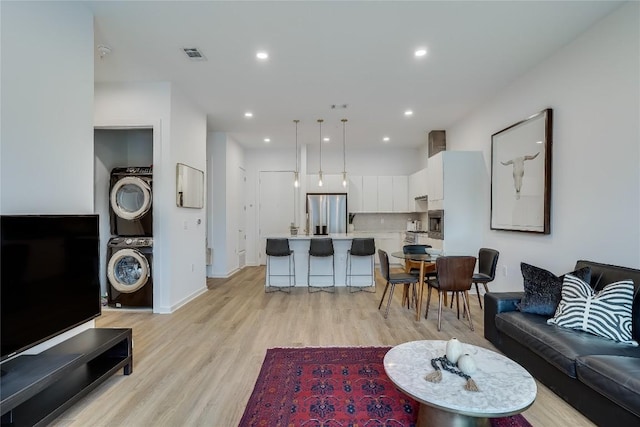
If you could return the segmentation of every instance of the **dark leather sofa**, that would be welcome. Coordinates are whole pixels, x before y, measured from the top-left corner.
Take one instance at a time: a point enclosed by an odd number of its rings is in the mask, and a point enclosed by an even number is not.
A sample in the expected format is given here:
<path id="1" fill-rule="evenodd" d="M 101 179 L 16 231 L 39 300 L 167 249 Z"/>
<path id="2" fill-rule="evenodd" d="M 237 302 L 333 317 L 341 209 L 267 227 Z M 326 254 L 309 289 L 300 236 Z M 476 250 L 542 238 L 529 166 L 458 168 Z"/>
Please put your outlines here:
<path id="1" fill-rule="evenodd" d="M 619 343 L 584 332 L 571 330 L 546 324 L 547 317 L 518 311 L 515 306 L 522 298 L 523 292 L 489 293 L 485 295 L 484 329 L 485 337 L 506 355 L 521 364 L 537 379 L 599 426 L 640 426 L 640 348 Z M 597 292 L 607 284 L 632 278 L 635 288 L 633 307 L 633 338 L 640 343 L 640 270 L 580 260 L 576 263 L 576 270 L 589 265 L 592 271 L 592 284 Z"/>

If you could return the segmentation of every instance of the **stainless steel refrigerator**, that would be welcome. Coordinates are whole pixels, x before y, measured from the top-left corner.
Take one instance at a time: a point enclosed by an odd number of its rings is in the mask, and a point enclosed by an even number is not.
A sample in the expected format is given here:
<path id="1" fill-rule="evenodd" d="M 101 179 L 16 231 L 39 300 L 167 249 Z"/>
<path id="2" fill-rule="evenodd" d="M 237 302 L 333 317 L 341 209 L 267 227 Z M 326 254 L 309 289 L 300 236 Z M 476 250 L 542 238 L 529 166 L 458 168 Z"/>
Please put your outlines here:
<path id="1" fill-rule="evenodd" d="M 307 207 L 308 229 L 310 234 L 318 235 L 322 235 L 340 233 L 347 233 L 347 193 L 339 193 L 337 194 L 307 194 Z"/>

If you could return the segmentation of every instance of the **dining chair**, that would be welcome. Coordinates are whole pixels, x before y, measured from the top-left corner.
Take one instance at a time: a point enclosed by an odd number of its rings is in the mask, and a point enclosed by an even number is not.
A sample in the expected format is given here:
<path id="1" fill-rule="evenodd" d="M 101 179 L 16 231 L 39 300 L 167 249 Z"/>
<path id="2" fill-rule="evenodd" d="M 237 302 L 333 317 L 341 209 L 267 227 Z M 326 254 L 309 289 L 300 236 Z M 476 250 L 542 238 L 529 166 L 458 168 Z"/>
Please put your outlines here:
<path id="1" fill-rule="evenodd" d="M 478 273 L 473 275 L 472 280 L 475 286 L 480 307 L 482 310 L 482 301 L 480 295 L 478 284 L 481 283 L 484 287 L 485 293 L 489 292 L 487 284 L 494 280 L 496 271 L 499 254 L 498 250 L 487 248 L 482 248 L 479 250 L 478 263 Z"/>
<path id="2" fill-rule="evenodd" d="M 425 249 L 433 247 L 431 245 L 413 244 L 403 245 L 403 253 L 408 254 L 415 254 L 417 253 L 422 254 L 426 253 Z M 419 274 L 420 266 L 421 262 L 405 259 L 405 272 L 416 275 Z"/>
<path id="3" fill-rule="evenodd" d="M 433 247 L 431 245 L 423 244 L 410 244 L 403 246 L 403 253 L 408 254 L 422 254 L 426 253 L 426 249 Z M 420 272 L 421 262 L 405 259 L 405 271 L 413 275 L 418 276 Z M 436 275 L 435 269 L 435 265 L 431 264 L 425 267 L 424 276 L 425 283 L 431 279 L 435 279 Z M 447 300 L 445 295 L 445 305 L 447 304 Z"/>
<path id="4" fill-rule="evenodd" d="M 451 292 L 461 297 L 463 301 L 463 306 L 469 322 L 470 329 L 474 330 L 469 307 L 468 291 L 471 289 L 472 282 L 472 278 L 476 262 L 476 258 L 472 256 L 443 256 L 436 259 L 436 267 L 437 277 L 427 282 L 429 289 L 427 299 L 427 305 L 425 313 L 425 320 L 428 316 L 431 294 L 431 288 L 437 289 L 439 298 L 438 309 L 438 331 L 441 331 L 441 325 L 443 297 L 447 292 Z"/>
<path id="5" fill-rule="evenodd" d="M 380 301 L 378 309 L 380 310 L 387 292 L 390 287 L 388 300 L 384 317 L 386 319 L 388 315 L 390 305 L 392 300 L 394 289 L 396 284 L 403 284 L 405 287 L 403 295 L 407 295 L 411 286 L 415 300 L 415 293 L 416 291 L 415 286 L 419 279 L 417 276 L 405 272 L 401 273 L 390 273 L 388 253 L 379 248 L 378 253 L 380 264 L 380 272 L 383 278 L 386 282 L 382 297 Z"/>

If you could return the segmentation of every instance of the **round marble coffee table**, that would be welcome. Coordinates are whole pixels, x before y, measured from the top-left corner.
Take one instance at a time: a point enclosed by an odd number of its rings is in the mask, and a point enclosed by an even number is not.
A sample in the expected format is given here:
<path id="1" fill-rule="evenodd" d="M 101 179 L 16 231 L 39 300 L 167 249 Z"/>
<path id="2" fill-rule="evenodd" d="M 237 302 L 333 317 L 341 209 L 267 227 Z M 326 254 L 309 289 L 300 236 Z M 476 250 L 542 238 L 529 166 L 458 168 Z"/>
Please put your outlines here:
<path id="1" fill-rule="evenodd" d="M 442 370 L 442 381 L 438 383 L 426 381 L 425 376 L 434 371 L 430 362 L 432 358 L 442 357 L 445 353 L 446 341 L 427 340 L 409 342 L 393 347 L 384 357 L 384 367 L 388 376 L 399 389 L 419 402 L 418 426 L 453 426 L 457 427 L 470 426 L 490 426 L 489 418 L 502 417 L 517 414 L 531 406 L 535 399 L 537 391 L 535 380 L 523 367 L 505 356 L 486 349 L 468 344 L 463 344 L 463 352 L 472 355 L 477 365 L 477 370 L 472 376 L 480 391 L 475 392 L 464 390 L 465 379 L 447 371 Z"/>

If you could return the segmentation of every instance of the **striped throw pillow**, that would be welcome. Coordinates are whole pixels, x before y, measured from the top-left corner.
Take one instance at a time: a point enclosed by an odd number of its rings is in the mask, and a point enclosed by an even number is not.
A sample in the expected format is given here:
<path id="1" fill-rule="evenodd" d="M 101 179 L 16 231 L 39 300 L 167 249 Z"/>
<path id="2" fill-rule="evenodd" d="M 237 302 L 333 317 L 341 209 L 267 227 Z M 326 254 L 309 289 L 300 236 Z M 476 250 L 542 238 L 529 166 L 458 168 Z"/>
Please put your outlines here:
<path id="1" fill-rule="evenodd" d="M 595 294 L 589 284 L 570 274 L 566 274 L 562 285 L 561 300 L 556 310 L 554 317 L 548 319 L 547 323 L 567 328 L 585 331 L 598 336 L 637 346 L 639 344 L 632 338 L 632 309 L 634 290 L 633 282 L 629 280 L 608 284 L 602 290 Z"/>

